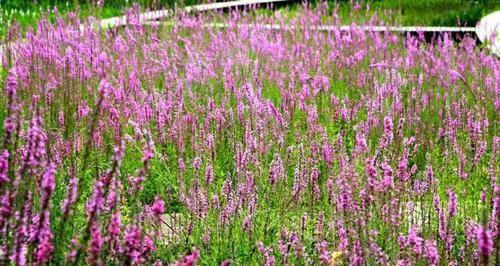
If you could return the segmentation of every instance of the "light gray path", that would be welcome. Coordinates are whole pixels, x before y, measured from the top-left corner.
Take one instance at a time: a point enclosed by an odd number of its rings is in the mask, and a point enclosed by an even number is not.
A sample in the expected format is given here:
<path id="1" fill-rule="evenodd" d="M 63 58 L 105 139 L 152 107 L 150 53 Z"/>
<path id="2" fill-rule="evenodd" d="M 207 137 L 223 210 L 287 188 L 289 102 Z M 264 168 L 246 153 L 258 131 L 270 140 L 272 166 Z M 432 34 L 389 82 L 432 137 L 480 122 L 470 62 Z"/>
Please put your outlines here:
<path id="1" fill-rule="evenodd" d="M 500 56 L 500 10 L 488 15 L 482 18 L 479 22 L 476 27 L 476 33 L 481 42 L 486 42 L 488 47 L 492 50 L 492 52 L 499 56 Z"/>
<path id="2" fill-rule="evenodd" d="M 387 32 L 385 31 L 394 32 L 461 32 L 468 33 L 466 32 L 474 33 L 476 28 L 472 27 L 429 27 L 407 26 L 409 27 L 401 26 L 357 26 L 356 29 L 364 31 L 381 32 Z M 238 27 L 253 28 L 257 27 L 258 28 L 271 30 L 292 29 L 290 30 L 300 29 L 300 27 L 292 26 L 287 26 L 284 28 L 277 24 L 239 24 Z M 319 26 L 311 26 L 306 29 L 312 30 L 323 31 L 333 31 L 337 30 L 342 31 L 349 31 L 354 29 L 353 26 L 343 25 L 323 25 Z M 203 27 L 220 28 L 228 28 L 230 24 L 224 23 L 205 23 Z M 175 25 L 171 22 L 155 21 L 145 21 L 144 24 L 149 25 Z"/>

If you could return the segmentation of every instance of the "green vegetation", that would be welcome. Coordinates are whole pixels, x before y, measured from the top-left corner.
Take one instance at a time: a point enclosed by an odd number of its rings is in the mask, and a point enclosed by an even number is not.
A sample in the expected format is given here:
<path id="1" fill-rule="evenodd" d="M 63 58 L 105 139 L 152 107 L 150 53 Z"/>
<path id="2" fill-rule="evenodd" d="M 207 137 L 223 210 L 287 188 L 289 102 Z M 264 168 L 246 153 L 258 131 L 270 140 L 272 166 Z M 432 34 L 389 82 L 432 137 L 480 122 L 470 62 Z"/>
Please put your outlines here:
<path id="1" fill-rule="evenodd" d="M 421 1 L 415 0 L 362 0 L 359 5 L 364 8 L 368 2 L 371 10 L 360 12 L 365 21 L 375 13 L 389 24 L 409 26 L 415 25 L 438 26 L 454 26 L 459 25 L 474 26 L 480 18 L 486 14 L 500 9 L 500 1 L 494 0 L 425 0 Z M 143 7 L 150 7 L 154 9 L 167 8 L 178 6 L 192 5 L 207 2 L 203 0 L 186 0 L 182 1 L 168 0 L 124 0 L 104 1 L 103 5 L 95 4 L 100 1 L 78 0 L 71 1 L 51 0 L 12 0 L 4 3 L 0 1 L 0 36 L 4 36 L 8 27 L 16 20 L 24 30 L 28 26 L 33 26 L 43 13 L 47 14 L 51 19 L 55 18 L 54 12 L 46 12 L 56 7 L 62 14 L 78 10 L 81 18 L 91 15 L 100 18 L 106 18 L 121 15 L 124 9 L 135 3 Z M 351 10 L 351 1 L 343 0 L 337 2 L 339 6 L 339 15 L 342 22 L 348 24 L 352 23 Z M 289 4 L 289 11 L 296 9 L 299 3 Z M 336 1 L 328 1 L 331 7 L 335 6 Z M 319 1 L 312 1 L 313 6 Z"/>
<path id="2" fill-rule="evenodd" d="M 452 26 L 461 25 L 474 26 L 481 17 L 489 13 L 500 9 L 500 1 L 488 0 L 477 0 L 473 1 L 467 0 L 425 0 L 421 1 L 415 0 L 376 0 L 374 1 L 363 1 L 369 3 L 372 9 L 382 13 L 390 13 L 394 19 L 396 24 L 408 26 L 418 25 L 433 26 Z M 350 6 L 344 2 L 343 8 L 348 9 Z"/>
<path id="3" fill-rule="evenodd" d="M 200 0 L 186 0 L 182 1 L 168 0 L 119 0 L 103 1 L 103 6 L 97 3 L 101 1 L 83 0 L 71 0 L 67 1 L 57 0 L 9 0 L 6 2 L 0 1 L 0 36 L 5 36 L 8 28 L 12 25 L 13 21 L 17 21 L 24 31 L 29 26 L 35 26 L 42 14 L 48 16 L 53 22 L 56 16 L 52 10 L 57 9 L 63 16 L 69 12 L 77 11 L 81 19 L 89 16 L 93 16 L 97 18 L 107 18 L 123 14 L 124 9 L 130 7 L 134 4 L 138 4 L 142 7 L 150 7 L 155 9 L 197 4 L 206 1 Z"/>
<path id="4" fill-rule="evenodd" d="M 0 265 L 172 265 L 253 265 L 500 265 L 500 229 L 499 135 L 497 130 L 500 98 L 495 85 L 500 83 L 499 60 L 467 37 L 456 43 L 446 35 L 431 44 L 418 37 L 403 38 L 397 34 L 360 31 L 355 28 L 345 34 L 325 33 L 310 27 L 338 15 L 343 23 L 367 21 L 377 9 L 384 20 L 403 23 L 409 9 L 397 9 L 394 1 L 375 1 L 367 14 L 362 7 L 356 12 L 344 1 L 337 10 L 321 5 L 316 9 L 295 5 L 278 12 L 263 10 L 232 16 L 221 14 L 174 16 L 170 25 L 154 27 L 130 24 L 110 32 L 88 27 L 83 34 L 73 34 L 80 25 L 72 19 L 49 26 L 46 17 L 37 21 L 39 28 L 10 54 L 0 73 L 0 137 Z M 58 8 L 63 13 L 80 8 L 80 16 L 109 16 L 129 3 L 101 7 L 76 2 Z M 269 23 L 290 24 L 298 27 L 276 31 L 256 26 Z M 203 26 L 216 21 L 241 27 L 215 28 Z M 164 222 L 173 215 L 180 218 L 177 226 Z M 130 13 L 140 14 L 138 5 Z M 24 19 L 25 27 L 35 22 Z"/>

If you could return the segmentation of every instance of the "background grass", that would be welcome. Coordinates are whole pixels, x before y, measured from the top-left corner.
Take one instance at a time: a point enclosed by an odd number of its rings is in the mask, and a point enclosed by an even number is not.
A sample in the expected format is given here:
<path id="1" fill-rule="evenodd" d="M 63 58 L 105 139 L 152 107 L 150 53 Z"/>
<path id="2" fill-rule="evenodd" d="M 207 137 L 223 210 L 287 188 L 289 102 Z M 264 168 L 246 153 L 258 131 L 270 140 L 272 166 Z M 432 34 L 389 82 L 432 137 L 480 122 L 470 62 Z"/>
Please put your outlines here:
<path id="1" fill-rule="evenodd" d="M 474 26 L 479 21 L 481 17 L 489 13 L 500 9 L 500 1 L 494 0 L 478 0 L 474 1 L 460 0 L 425 0 L 421 1 L 409 0 L 376 0 L 374 1 L 366 1 L 371 5 L 373 9 L 381 11 L 393 11 L 396 19 L 400 19 L 399 23 L 405 25 L 450 26 L 461 25 Z M 345 5 L 346 9 L 350 5 Z"/>
<path id="2" fill-rule="evenodd" d="M 389 24 L 409 26 L 415 25 L 422 26 L 454 26 L 458 25 L 473 26 L 486 14 L 500 9 L 500 0 L 396 0 L 364 0 L 360 1 L 362 7 L 369 3 L 370 11 L 362 11 L 368 19 L 376 11 Z M 60 0 L 1 0 L 0 5 L 0 36 L 5 36 L 7 29 L 16 20 L 24 30 L 29 26 L 33 26 L 43 13 L 48 10 L 53 10 L 55 6 L 62 14 L 72 11 L 78 10 L 81 18 L 92 16 L 103 18 L 117 16 L 123 14 L 123 9 L 130 6 L 134 3 L 138 4 L 142 7 L 149 7 L 153 9 L 168 8 L 210 2 L 205 0 L 184 0 L 180 1 L 170 0 L 122 0 L 104 1 L 104 5 L 100 6 L 95 5 L 97 1 L 83 0 L 64 1 Z M 341 0 L 339 1 L 328 1 L 331 7 L 338 2 L 340 18 L 343 23 L 351 23 L 351 0 Z M 298 0 L 290 5 L 290 9 L 294 9 L 303 2 Z M 315 5 L 320 1 L 312 0 L 311 4 Z M 51 12 L 49 15 L 53 20 L 56 16 Z"/>

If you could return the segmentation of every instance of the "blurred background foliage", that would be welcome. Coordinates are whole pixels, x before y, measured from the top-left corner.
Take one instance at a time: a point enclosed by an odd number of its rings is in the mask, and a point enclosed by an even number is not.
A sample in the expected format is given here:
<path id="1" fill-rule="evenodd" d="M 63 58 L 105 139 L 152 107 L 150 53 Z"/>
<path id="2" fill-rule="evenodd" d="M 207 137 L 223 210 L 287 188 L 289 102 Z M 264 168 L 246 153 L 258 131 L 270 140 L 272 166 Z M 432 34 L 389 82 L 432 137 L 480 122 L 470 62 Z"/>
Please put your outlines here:
<path id="1" fill-rule="evenodd" d="M 473 26 L 479 21 L 481 17 L 489 13 L 500 9 L 500 0 L 363 0 L 358 1 L 362 7 L 361 13 L 365 12 L 367 17 L 377 11 L 388 24 L 410 26 Z M 180 1 L 172 0 L 71 0 L 67 1 L 59 0 L 0 0 L 0 36 L 4 36 L 8 28 L 12 25 L 13 21 L 17 21 L 23 29 L 35 24 L 42 14 L 46 14 L 53 19 L 55 16 L 53 12 L 47 12 L 57 7 L 60 13 L 64 14 L 70 11 L 78 10 L 80 17 L 84 18 L 91 15 L 100 18 L 106 18 L 121 15 L 124 9 L 134 4 L 138 4 L 144 8 L 157 9 L 179 7 L 210 2 L 214 2 L 209 0 L 184 0 Z M 333 8 L 337 3 L 339 8 L 338 12 L 342 21 L 348 23 L 350 19 L 349 15 L 353 6 L 353 0 L 341 0 L 339 1 L 328 1 L 329 6 Z M 291 10 L 302 4 L 302 1 L 292 1 L 286 7 Z M 321 1 L 311 0 L 310 4 L 314 6 Z M 366 12 L 366 4 L 370 5 L 370 11 Z"/>
<path id="2" fill-rule="evenodd" d="M 388 11 L 391 12 L 395 19 L 400 20 L 399 23 L 405 26 L 475 26 L 478 21 L 485 15 L 500 9 L 500 0 L 371 0 L 367 1 L 361 1 L 365 4 L 368 3 L 371 9 L 379 11 L 383 13 Z M 348 9 L 351 5 L 349 0 L 339 1 L 343 9 Z M 328 4 L 334 5 L 333 1 Z"/>

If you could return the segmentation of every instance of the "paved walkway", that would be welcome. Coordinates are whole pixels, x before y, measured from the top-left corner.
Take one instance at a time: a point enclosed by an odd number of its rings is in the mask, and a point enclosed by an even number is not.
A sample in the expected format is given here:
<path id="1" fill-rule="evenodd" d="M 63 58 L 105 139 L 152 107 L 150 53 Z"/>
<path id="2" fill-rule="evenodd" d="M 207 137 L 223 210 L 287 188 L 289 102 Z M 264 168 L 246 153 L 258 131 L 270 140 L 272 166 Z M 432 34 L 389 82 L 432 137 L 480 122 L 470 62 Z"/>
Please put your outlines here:
<path id="1" fill-rule="evenodd" d="M 487 46 L 498 56 L 500 56 L 500 10 L 488 15 L 482 18 L 479 22 L 476 27 L 476 33 L 481 42 L 487 42 Z"/>
<path id="2" fill-rule="evenodd" d="M 358 30 L 366 31 L 379 32 L 417 32 L 461 32 L 465 33 L 469 32 L 472 33 L 476 31 L 476 28 L 472 27 L 429 27 L 407 26 L 357 26 Z M 337 30 L 342 31 L 349 31 L 353 29 L 353 26 L 343 25 L 323 25 L 319 26 L 311 26 L 307 28 L 311 30 L 324 31 L 333 31 Z M 237 27 L 253 28 L 256 27 L 268 30 L 280 30 L 283 28 L 277 24 L 238 24 Z M 228 28 L 230 24 L 224 23 L 206 23 L 202 26 L 206 27 L 217 28 Z M 143 23 L 147 25 L 174 25 L 174 23 L 166 21 L 144 21 Z M 299 27 L 293 26 L 288 26 L 283 29 L 289 29 L 294 30 Z"/>

